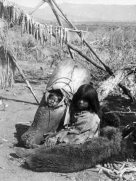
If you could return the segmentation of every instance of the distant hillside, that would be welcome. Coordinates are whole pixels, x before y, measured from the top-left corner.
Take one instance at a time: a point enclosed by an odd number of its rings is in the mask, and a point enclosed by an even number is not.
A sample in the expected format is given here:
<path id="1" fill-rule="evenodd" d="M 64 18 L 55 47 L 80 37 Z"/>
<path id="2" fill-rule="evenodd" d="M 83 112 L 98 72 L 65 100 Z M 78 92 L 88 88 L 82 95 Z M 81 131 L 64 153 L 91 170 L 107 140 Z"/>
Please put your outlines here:
<path id="1" fill-rule="evenodd" d="M 132 5 L 96 5 L 84 4 L 86 5 L 81 4 L 77 4 L 63 3 L 64 4 L 60 4 L 60 6 L 63 11 L 67 16 L 70 19 L 74 22 L 78 22 L 93 21 L 102 21 L 107 22 L 105 21 L 112 22 L 110 21 L 119 22 L 125 22 L 130 21 L 128 22 L 136 21 L 136 6 Z M 46 7 L 42 9 L 40 9 L 35 12 L 33 16 L 41 19 L 50 20 L 55 20 L 55 18 L 49 6 Z M 30 12 L 33 9 L 28 8 L 24 8 L 27 9 L 25 10 Z"/>

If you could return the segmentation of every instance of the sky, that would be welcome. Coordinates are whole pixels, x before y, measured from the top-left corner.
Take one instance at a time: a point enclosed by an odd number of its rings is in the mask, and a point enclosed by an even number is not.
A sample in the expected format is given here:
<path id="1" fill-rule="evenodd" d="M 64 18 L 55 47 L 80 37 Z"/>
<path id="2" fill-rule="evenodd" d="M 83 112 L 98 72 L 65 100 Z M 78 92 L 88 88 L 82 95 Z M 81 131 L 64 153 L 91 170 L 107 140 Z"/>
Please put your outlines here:
<path id="1" fill-rule="evenodd" d="M 64 2 L 68 3 L 85 4 L 89 4 L 87 3 L 92 4 L 114 4 L 129 5 L 136 5 L 136 0 L 56 0 L 57 3 L 61 3 Z M 40 4 L 41 0 L 7 0 L 10 1 L 14 2 L 20 5 L 22 5 L 28 7 L 35 7 L 39 2 Z"/>

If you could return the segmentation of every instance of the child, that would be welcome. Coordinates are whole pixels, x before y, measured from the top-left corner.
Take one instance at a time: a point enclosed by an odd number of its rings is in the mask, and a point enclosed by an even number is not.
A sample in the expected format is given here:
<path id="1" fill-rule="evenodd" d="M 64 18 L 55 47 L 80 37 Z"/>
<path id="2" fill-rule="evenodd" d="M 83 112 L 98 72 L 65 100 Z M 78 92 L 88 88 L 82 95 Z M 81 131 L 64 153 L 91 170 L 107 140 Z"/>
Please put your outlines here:
<path id="1" fill-rule="evenodd" d="M 70 108 L 70 120 L 68 125 L 66 129 L 62 130 L 59 132 L 57 134 L 54 138 L 49 138 L 48 143 L 50 142 L 57 143 L 63 143 L 74 144 L 72 143 L 78 144 L 82 143 L 89 139 L 94 137 L 98 137 L 99 133 L 99 129 L 100 119 L 98 115 L 99 111 L 99 105 L 98 96 L 96 91 L 93 87 L 93 86 L 89 84 L 81 85 L 73 97 L 72 102 Z"/>
<path id="2" fill-rule="evenodd" d="M 58 107 L 58 105 L 61 101 L 63 97 L 62 93 L 57 90 L 55 91 L 50 91 L 50 93 L 47 98 L 47 101 L 48 107 L 53 108 L 55 108 L 57 105 Z"/>

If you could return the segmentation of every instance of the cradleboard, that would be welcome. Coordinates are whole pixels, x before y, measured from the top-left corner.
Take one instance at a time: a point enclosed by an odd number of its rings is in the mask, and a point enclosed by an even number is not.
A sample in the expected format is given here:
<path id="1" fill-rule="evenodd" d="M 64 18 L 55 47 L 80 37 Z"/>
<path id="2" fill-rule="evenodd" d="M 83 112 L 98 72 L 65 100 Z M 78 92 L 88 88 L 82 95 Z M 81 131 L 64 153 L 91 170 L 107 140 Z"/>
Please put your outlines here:
<path id="1" fill-rule="evenodd" d="M 47 85 L 46 89 L 39 106 L 35 115 L 34 120 L 32 124 L 28 130 L 21 137 L 23 142 L 26 147 L 33 147 L 36 145 L 40 145 L 44 138 L 43 135 L 45 135 L 51 132 L 54 132 L 59 129 L 60 126 L 64 124 L 65 118 L 65 117 L 67 110 L 68 104 L 70 104 L 70 100 L 72 99 L 73 95 L 81 85 L 90 83 L 90 74 L 88 70 L 80 64 L 70 59 L 67 59 L 59 64 L 54 71 L 52 75 L 47 84 Z M 61 99 L 58 104 L 52 107 L 49 107 L 48 103 L 48 99 L 52 92 L 58 93 L 61 97 Z"/>

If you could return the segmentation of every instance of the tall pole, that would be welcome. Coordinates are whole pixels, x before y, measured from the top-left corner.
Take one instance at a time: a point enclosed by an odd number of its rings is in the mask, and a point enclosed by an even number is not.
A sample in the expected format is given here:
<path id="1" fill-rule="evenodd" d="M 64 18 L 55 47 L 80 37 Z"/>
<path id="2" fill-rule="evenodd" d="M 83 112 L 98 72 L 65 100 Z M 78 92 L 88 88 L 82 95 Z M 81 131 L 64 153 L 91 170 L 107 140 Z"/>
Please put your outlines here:
<path id="1" fill-rule="evenodd" d="M 88 57 L 81 51 L 77 48 L 69 43 L 67 43 L 67 46 L 71 49 L 75 51 L 89 62 L 99 69 L 105 71 L 107 71 L 105 69 L 97 64 Z"/>
<path id="2" fill-rule="evenodd" d="M 28 13 L 31 15 L 45 3 L 45 2 L 47 2 L 42 0 L 32 11 L 33 12 Z"/>
<path id="3" fill-rule="evenodd" d="M 55 15 L 58 22 L 59 26 L 62 26 L 62 24 L 57 13 L 55 8 L 52 2 L 52 0 L 48 0 L 48 4 L 49 4 L 54 14 Z"/>
<path id="4" fill-rule="evenodd" d="M 76 29 L 76 28 L 68 19 L 61 9 L 58 5 L 55 0 L 51 0 L 54 4 L 64 17 L 69 24 L 71 28 Z"/>

